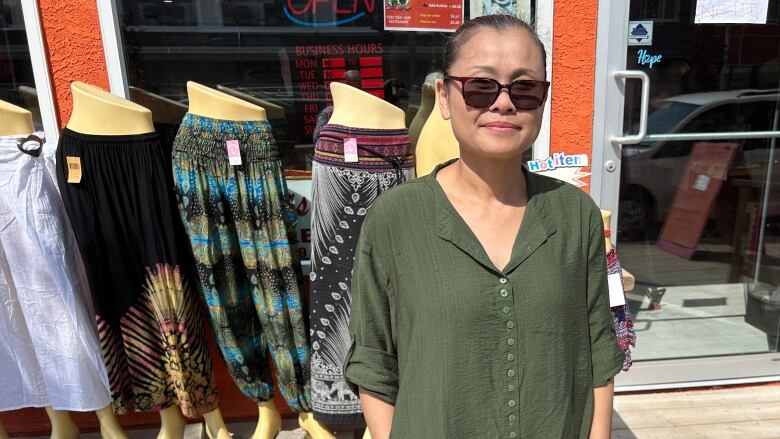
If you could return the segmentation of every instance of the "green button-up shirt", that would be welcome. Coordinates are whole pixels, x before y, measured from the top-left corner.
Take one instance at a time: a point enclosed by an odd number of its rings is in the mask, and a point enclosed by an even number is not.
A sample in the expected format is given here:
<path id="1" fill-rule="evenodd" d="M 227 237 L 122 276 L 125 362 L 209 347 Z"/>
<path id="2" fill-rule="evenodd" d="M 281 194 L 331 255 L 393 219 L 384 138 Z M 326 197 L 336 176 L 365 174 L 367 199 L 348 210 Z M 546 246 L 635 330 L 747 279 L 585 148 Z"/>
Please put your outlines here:
<path id="1" fill-rule="evenodd" d="M 438 166 L 432 174 L 404 184 L 382 195 L 370 209 L 361 231 L 353 273 L 351 331 L 354 341 L 344 367 L 345 380 L 354 388 L 361 387 L 396 406 L 390 437 L 406 439 L 473 438 L 587 438 L 592 419 L 594 387 L 603 386 L 620 371 L 624 358 L 611 325 L 602 219 L 598 208 L 586 193 L 568 184 L 526 171 L 528 201 L 508 266 L 498 270 L 438 184 L 434 174 L 453 161 Z"/>

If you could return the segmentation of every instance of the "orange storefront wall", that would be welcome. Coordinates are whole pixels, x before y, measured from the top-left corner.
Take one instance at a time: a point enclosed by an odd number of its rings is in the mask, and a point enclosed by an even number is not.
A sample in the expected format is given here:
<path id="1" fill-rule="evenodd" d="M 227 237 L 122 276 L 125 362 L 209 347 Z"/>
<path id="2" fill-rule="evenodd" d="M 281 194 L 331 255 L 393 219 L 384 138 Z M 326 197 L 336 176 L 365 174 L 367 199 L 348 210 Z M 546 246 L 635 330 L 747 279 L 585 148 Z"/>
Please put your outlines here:
<path id="1" fill-rule="evenodd" d="M 568 154 L 591 154 L 597 6 L 597 0 L 573 2 L 555 2 L 554 21 L 552 92 L 551 152 L 564 152 Z M 63 127 L 69 119 L 72 105 L 69 86 L 72 81 L 83 81 L 108 90 L 108 78 L 97 9 L 95 0 L 39 0 L 41 19 L 48 54 L 59 124 Z M 227 421 L 238 421 L 256 419 L 257 405 L 241 394 L 228 374 L 210 336 L 210 348 L 213 356 L 220 398 L 220 409 Z M 48 418 L 43 409 L 24 409 L 0 414 L 0 418 L 11 436 L 37 434 L 46 435 L 50 429 Z M 121 417 L 122 424 L 126 429 L 159 426 L 159 417 L 153 413 L 132 413 Z M 83 432 L 99 430 L 94 413 L 72 415 Z M 278 395 L 274 400 L 285 417 L 293 415 Z"/>

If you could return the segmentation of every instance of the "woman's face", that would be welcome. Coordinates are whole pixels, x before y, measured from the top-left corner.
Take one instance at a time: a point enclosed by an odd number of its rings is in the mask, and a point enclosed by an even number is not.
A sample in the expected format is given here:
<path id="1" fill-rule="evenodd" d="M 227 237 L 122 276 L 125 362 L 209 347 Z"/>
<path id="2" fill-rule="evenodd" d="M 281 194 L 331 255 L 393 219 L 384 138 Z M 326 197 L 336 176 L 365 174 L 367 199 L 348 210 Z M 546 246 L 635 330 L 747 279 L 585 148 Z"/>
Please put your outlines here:
<path id="1" fill-rule="evenodd" d="M 487 158 L 504 159 L 517 157 L 530 147 L 539 134 L 542 120 L 543 106 L 535 110 L 517 110 L 511 101 L 507 89 L 502 90 L 496 101 L 488 108 L 476 108 L 465 105 L 460 82 L 450 80 L 445 82 L 437 81 L 442 116 L 451 121 L 453 131 L 463 151 Z M 504 85 L 519 79 L 544 80 L 545 76 L 542 53 L 529 32 L 521 28 L 511 28 L 500 32 L 483 28 L 476 31 L 460 48 L 458 56 L 447 73 L 452 76 L 492 78 Z"/>

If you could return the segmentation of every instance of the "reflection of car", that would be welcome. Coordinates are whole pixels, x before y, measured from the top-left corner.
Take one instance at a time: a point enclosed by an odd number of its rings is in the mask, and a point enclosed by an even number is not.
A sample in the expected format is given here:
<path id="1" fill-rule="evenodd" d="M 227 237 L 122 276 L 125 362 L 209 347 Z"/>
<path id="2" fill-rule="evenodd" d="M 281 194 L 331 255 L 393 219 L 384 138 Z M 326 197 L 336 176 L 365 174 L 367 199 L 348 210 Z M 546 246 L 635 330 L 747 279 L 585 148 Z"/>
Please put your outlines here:
<path id="1" fill-rule="evenodd" d="M 678 185 L 685 171 L 692 146 L 700 141 L 647 141 L 634 145 L 624 145 L 622 154 L 621 191 L 619 210 L 619 232 L 624 239 L 652 238 L 665 218 L 674 199 Z M 778 90 L 735 90 L 731 91 L 699 93 L 675 96 L 663 101 L 664 105 L 653 111 L 648 118 L 648 134 L 720 132 L 771 131 L 779 97 Z M 739 148 L 732 166 L 763 169 L 767 166 L 770 139 L 725 140 L 739 144 Z"/>

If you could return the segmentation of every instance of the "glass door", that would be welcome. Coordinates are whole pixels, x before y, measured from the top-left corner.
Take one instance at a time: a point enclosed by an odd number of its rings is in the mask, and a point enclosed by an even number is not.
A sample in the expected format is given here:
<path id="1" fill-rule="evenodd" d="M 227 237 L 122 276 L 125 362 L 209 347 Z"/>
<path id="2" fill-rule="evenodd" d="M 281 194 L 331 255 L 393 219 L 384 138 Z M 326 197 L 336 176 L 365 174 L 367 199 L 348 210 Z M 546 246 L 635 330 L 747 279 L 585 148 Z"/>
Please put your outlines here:
<path id="1" fill-rule="evenodd" d="M 636 287 L 627 295 L 639 342 L 634 351 L 635 369 L 618 377 L 617 386 L 678 386 L 734 380 L 761 380 L 780 375 L 780 153 L 778 146 L 780 110 L 780 30 L 777 0 L 742 2 L 711 0 L 634 0 L 600 5 L 597 80 L 599 84 L 594 141 L 594 162 L 603 166 L 594 170 L 594 196 L 603 208 L 614 211 L 613 237 L 623 266 L 636 277 Z"/>

